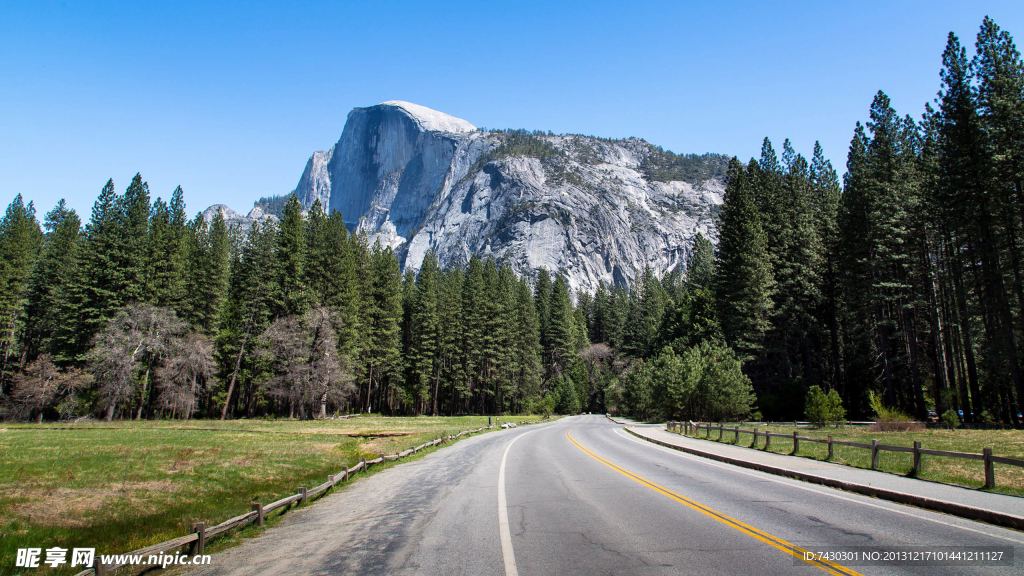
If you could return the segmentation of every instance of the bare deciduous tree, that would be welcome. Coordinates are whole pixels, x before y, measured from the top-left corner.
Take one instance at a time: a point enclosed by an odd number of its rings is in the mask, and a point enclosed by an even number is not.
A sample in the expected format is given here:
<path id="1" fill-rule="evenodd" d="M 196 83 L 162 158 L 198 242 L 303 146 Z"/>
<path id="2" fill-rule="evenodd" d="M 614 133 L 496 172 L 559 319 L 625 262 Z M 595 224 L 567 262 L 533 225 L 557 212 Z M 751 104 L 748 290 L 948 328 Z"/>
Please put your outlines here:
<path id="1" fill-rule="evenodd" d="M 18 420 L 34 419 L 38 422 L 42 420 L 45 411 L 50 408 L 56 409 L 61 418 L 67 418 L 75 414 L 79 406 L 77 392 L 90 384 L 93 377 L 73 368 L 62 370 L 54 365 L 49 354 L 44 354 L 26 366 L 25 370 L 17 374 L 13 379 L 13 390 L 5 410 L 9 417 Z"/>
<path id="2" fill-rule="evenodd" d="M 336 313 L 326 308 L 318 307 L 300 316 L 292 316 L 276 320 L 264 333 L 265 353 L 269 355 L 274 365 L 275 376 L 266 384 L 268 393 L 289 403 L 293 412 L 298 407 L 300 418 L 316 417 L 325 418 L 328 404 L 339 405 L 353 389 L 351 371 L 347 357 L 338 353 L 336 331 L 339 320 Z"/>
<path id="3" fill-rule="evenodd" d="M 90 356 L 92 372 L 99 382 L 100 396 L 105 405 L 104 419 L 110 422 L 118 405 L 127 403 L 134 396 L 139 397 L 135 417 L 139 419 L 149 397 L 150 379 L 152 370 L 170 350 L 174 341 L 186 330 L 187 324 L 178 318 L 173 310 L 145 304 L 129 304 L 116 315 L 94 339 Z"/>
<path id="4" fill-rule="evenodd" d="M 209 380 L 215 369 L 211 342 L 200 334 L 193 331 L 171 342 L 169 354 L 164 360 L 163 366 L 158 370 L 159 380 L 159 388 L 158 405 L 171 411 L 172 417 L 179 416 L 186 419 L 191 418 L 199 395 L 209 390 Z"/>

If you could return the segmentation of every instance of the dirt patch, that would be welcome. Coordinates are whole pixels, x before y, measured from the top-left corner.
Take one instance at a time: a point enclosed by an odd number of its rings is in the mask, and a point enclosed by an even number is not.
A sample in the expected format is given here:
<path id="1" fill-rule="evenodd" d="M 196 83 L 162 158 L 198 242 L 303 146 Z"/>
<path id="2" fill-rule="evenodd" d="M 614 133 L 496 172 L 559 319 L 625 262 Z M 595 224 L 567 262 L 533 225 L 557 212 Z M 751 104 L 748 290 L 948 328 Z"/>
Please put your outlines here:
<path id="1" fill-rule="evenodd" d="M 867 428 L 869 431 L 888 432 L 917 432 L 925 430 L 925 424 L 921 422 L 909 421 L 879 421 Z"/>
<path id="2" fill-rule="evenodd" d="M 148 507 L 146 503 L 151 492 L 171 493 L 177 489 L 173 483 L 164 481 L 153 481 L 149 482 L 132 482 L 111 484 L 109 488 L 101 489 L 75 489 L 59 488 L 47 490 L 37 489 L 5 489 L 3 495 L 24 501 L 10 504 L 9 516 L 31 524 L 77 528 L 88 526 L 94 513 L 108 504 L 116 501 L 135 510 Z"/>

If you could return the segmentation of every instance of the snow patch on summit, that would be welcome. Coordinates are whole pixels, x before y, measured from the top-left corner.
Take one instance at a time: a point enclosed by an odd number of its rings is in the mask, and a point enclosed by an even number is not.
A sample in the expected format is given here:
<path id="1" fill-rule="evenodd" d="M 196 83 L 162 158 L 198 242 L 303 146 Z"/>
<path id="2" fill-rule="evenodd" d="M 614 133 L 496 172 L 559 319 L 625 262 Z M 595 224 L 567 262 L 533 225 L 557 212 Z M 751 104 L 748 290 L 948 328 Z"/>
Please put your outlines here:
<path id="1" fill-rule="evenodd" d="M 423 130 L 454 133 L 462 133 L 475 131 L 476 127 L 467 121 L 423 106 L 403 101 L 393 100 L 379 104 L 383 106 L 390 106 L 400 108 L 415 121 Z"/>

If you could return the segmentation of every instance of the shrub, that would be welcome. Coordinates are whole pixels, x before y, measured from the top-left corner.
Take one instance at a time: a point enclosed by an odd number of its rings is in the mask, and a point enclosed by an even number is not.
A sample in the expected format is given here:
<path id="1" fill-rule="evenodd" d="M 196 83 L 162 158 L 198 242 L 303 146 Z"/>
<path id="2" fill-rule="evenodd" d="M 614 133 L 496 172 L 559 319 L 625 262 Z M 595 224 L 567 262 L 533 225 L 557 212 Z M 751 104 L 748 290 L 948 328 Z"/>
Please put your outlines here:
<path id="1" fill-rule="evenodd" d="M 875 431 L 903 431 L 920 430 L 925 427 L 922 423 L 913 421 L 911 417 L 901 412 L 898 409 L 886 407 L 881 397 L 873 392 L 869 392 L 869 401 L 871 408 L 876 412 L 876 423 L 869 429 Z"/>
<path id="2" fill-rule="evenodd" d="M 821 427 L 827 425 L 838 426 L 844 422 L 846 413 L 842 405 L 841 400 L 836 390 L 831 390 L 827 395 L 817 386 L 811 386 L 808 391 L 805 403 L 805 412 L 807 420 Z"/>
<path id="3" fill-rule="evenodd" d="M 951 409 L 949 409 L 942 414 L 941 418 L 941 422 L 943 426 L 949 429 L 954 429 L 958 427 L 960 423 L 959 417 L 957 413 Z"/>
<path id="4" fill-rule="evenodd" d="M 542 397 L 538 395 L 533 396 L 525 401 L 526 409 L 526 413 L 549 416 L 555 413 L 555 401 L 554 394 L 550 393 Z"/>
<path id="5" fill-rule="evenodd" d="M 730 348 L 714 341 L 704 341 L 677 354 L 671 347 L 666 347 L 656 356 L 645 362 L 638 362 L 626 376 L 623 399 L 629 412 L 644 420 L 662 420 L 667 418 L 701 420 L 731 420 L 745 417 L 750 412 L 754 399 L 751 382 L 742 372 L 740 362 Z"/>
<path id="6" fill-rule="evenodd" d="M 574 382 L 568 377 L 563 375 L 557 379 L 553 388 L 552 392 L 555 398 L 555 409 L 559 414 L 568 415 L 577 414 L 581 411 L 579 397 Z"/>

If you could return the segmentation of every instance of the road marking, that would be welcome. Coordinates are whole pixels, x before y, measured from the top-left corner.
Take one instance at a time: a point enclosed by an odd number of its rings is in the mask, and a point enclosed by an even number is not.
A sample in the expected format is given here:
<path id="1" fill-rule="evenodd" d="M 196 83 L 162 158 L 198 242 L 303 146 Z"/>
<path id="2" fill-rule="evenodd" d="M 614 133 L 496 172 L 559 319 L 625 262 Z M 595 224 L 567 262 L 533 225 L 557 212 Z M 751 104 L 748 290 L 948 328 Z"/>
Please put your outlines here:
<path id="1" fill-rule="evenodd" d="M 498 480 L 498 509 L 500 538 L 506 576 L 518 576 L 517 568 L 513 550 L 509 525 L 505 489 L 505 473 L 507 456 L 512 445 L 519 439 L 534 431 L 531 430 L 514 438 L 506 447 L 500 464 Z"/>
<path id="2" fill-rule="evenodd" d="M 769 480 L 787 486 L 834 498 L 875 508 L 889 512 L 935 523 L 942 525 L 1020 544 L 1024 544 L 1024 540 L 1009 537 L 928 517 L 856 499 L 839 494 L 830 489 L 819 489 L 808 486 L 799 481 L 782 478 L 769 474 L 749 471 L 737 466 L 721 463 L 705 458 L 653 444 L 623 433 L 618 429 L 613 429 L 616 435 L 644 446 L 662 451 L 689 460 L 698 462 L 764 480 Z M 901 506 L 894 502 L 892 506 Z"/>
<path id="3" fill-rule="evenodd" d="M 807 560 L 805 555 L 808 551 L 798 546 L 789 543 L 766 532 L 757 529 L 701 504 L 658 485 L 640 476 L 626 470 L 606 460 L 578 443 L 567 430 L 566 436 L 575 446 L 589 456 L 633 480 L 649 488 L 689 507 L 743 533 L 768 544 L 792 556 L 804 560 L 809 564 L 825 571 L 834 576 L 861 576 L 859 573 L 830 561 L 817 559 Z"/>

